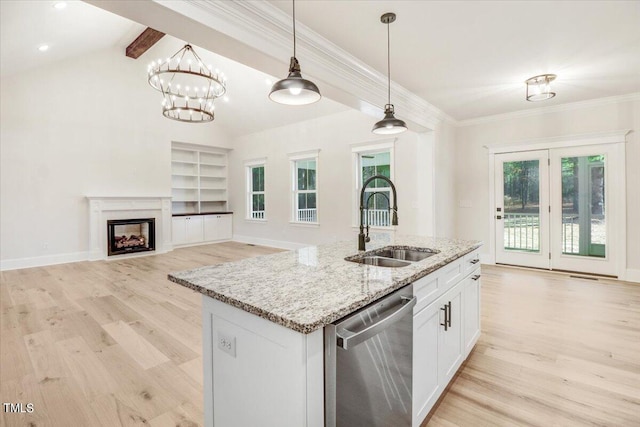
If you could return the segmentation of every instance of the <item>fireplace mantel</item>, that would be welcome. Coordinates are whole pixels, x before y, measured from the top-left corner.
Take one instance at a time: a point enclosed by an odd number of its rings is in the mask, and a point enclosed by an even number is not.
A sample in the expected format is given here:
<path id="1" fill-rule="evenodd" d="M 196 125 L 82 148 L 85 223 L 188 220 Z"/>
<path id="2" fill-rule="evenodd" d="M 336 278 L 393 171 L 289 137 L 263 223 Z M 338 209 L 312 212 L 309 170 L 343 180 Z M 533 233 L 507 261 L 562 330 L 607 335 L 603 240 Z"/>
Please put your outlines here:
<path id="1" fill-rule="evenodd" d="M 89 223 L 90 231 L 89 260 L 119 259 L 131 256 L 140 256 L 140 254 L 124 255 L 118 255 L 114 257 L 108 257 L 107 236 L 107 221 L 121 219 L 155 218 L 156 250 L 144 254 L 155 254 L 164 253 L 172 250 L 171 235 L 171 196 L 86 196 L 89 203 Z"/>

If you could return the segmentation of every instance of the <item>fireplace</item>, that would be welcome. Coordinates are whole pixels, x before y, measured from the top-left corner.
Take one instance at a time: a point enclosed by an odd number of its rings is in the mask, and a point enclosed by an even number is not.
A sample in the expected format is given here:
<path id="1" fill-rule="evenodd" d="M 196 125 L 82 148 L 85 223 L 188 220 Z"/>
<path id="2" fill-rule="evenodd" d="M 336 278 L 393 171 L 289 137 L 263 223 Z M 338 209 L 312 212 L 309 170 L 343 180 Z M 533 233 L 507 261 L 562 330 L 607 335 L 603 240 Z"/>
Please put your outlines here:
<path id="1" fill-rule="evenodd" d="M 142 219 L 107 220 L 107 242 L 108 256 L 127 254 L 138 252 L 155 251 L 155 218 L 146 218 Z"/>

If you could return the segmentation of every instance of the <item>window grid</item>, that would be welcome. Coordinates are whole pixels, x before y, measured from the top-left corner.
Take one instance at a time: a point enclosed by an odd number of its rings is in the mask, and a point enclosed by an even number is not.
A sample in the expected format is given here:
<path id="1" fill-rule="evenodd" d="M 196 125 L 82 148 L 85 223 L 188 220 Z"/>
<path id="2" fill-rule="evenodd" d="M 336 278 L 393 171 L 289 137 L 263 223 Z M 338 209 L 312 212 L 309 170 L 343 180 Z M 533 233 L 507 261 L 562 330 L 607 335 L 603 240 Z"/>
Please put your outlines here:
<path id="1" fill-rule="evenodd" d="M 390 217 L 391 189 L 385 181 L 376 180 L 370 183 L 365 190 L 364 198 L 365 208 L 363 212 L 363 223 L 368 224 L 373 227 L 390 227 Z M 359 153 L 359 188 L 361 188 L 365 181 L 371 177 L 377 175 L 381 175 L 391 178 L 391 154 L 389 149 L 384 151 Z"/>
<path id="2" fill-rule="evenodd" d="M 309 159 L 302 159 L 294 161 L 294 177 L 295 182 L 294 187 L 294 222 L 309 223 L 318 223 L 317 202 L 317 158 L 311 158 Z"/>
<path id="3" fill-rule="evenodd" d="M 248 190 L 247 205 L 247 218 L 255 220 L 266 220 L 265 199 L 265 168 L 264 164 L 247 166 L 247 186 Z"/>

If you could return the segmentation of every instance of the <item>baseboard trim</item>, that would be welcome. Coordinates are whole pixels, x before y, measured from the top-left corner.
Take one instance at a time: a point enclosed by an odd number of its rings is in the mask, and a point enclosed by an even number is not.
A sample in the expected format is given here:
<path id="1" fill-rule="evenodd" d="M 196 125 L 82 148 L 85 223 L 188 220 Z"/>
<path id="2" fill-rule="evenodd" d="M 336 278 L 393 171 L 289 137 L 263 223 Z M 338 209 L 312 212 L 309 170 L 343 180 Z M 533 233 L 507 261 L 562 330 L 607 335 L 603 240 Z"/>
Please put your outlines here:
<path id="1" fill-rule="evenodd" d="M 234 235 L 232 240 L 236 242 L 266 246 L 282 249 L 293 250 L 311 246 L 310 244 L 306 244 L 286 241 L 267 239 L 259 238 L 252 236 L 248 236 Z"/>
<path id="2" fill-rule="evenodd" d="M 0 261 L 0 271 L 39 267 L 58 264 L 62 264 L 83 261 L 87 261 L 89 258 L 89 251 L 79 252 L 60 254 L 42 256 L 25 258 L 11 259 Z"/>
<path id="3" fill-rule="evenodd" d="M 624 279 L 626 281 L 631 282 L 640 283 L 640 269 L 626 269 L 626 273 Z"/>

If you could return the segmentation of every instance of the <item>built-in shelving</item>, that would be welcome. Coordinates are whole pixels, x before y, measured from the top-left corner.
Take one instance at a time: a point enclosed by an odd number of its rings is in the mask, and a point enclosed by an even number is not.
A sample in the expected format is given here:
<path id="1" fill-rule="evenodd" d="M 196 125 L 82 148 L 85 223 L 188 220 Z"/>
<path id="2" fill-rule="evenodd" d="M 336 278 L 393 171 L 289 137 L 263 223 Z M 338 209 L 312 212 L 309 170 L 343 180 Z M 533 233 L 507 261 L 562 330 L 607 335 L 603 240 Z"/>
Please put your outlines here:
<path id="1" fill-rule="evenodd" d="M 171 156 L 172 180 L 172 214 L 197 214 L 211 212 L 228 211 L 227 158 L 228 148 L 212 147 L 182 143 L 172 143 Z"/>

